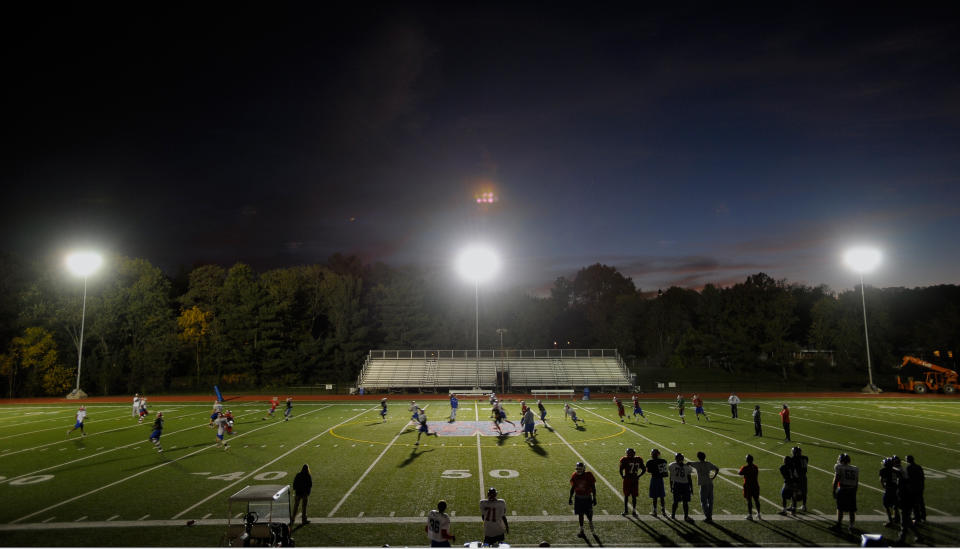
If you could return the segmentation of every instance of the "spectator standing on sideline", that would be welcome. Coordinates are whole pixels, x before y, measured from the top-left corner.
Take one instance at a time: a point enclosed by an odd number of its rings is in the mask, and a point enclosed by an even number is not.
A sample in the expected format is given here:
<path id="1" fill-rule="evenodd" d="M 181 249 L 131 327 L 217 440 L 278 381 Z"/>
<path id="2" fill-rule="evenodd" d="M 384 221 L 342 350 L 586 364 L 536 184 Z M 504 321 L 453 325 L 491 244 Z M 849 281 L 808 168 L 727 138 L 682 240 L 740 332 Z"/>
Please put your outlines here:
<path id="1" fill-rule="evenodd" d="M 745 520 L 753 520 L 752 511 L 754 502 L 757 509 L 757 519 L 762 520 L 760 509 L 760 490 L 758 480 L 759 469 L 754 463 L 754 458 L 749 453 L 746 457 L 746 464 L 739 469 L 738 474 L 743 477 L 743 494 L 748 506 L 748 514 Z"/>
<path id="2" fill-rule="evenodd" d="M 784 403 L 780 412 L 779 413 L 785 435 L 785 441 L 791 441 L 790 434 L 790 412 L 787 404 Z"/>
<path id="3" fill-rule="evenodd" d="M 851 465 L 851 456 L 843 452 L 838 458 L 838 462 L 835 466 L 835 474 L 833 482 L 833 492 L 836 499 L 837 513 L 837 522 L 833 528 L 840 529 L 842 525 L 843 513 L 849 513 L 849 531 L 852 535 L 855 531 L 855 517 L 857 509 L 857 503 L 856 498 L 858 485 L 859 471 L 856 466 Z"/>
<path id="4" fill-rule="evenodd" d="M 295 518 L 298 510 L 302 502 L 301 519 L 302 524 L 309 524 L 307 508 L 308 501 L 312 488 L 312 477 L 308 465 L 304 464 L 300 472 L 297 473 L 293 481 L 293 488 L 295 495 L 295 501 L 290 520 L 290 526 L 294 524 Z"/>
<path id="5" fill-rule="evenodd" d="M 917 523 L 921 523 L 926 521 L 926 511 L 924 498 L 925 478 L 923 469 L 920 465 L 916 463 L 913 455 L 906 455 L 907 464 L 906 471 L 908 479 L 908 488 L 910 489 L 914 507 L 914 517 Z"/>
<path id="6" fill-rule="evenodd" d="M 450 397 L 450 403 L 451 411 L 449 421 L 451 423 L 455 421 L 459 403 L 458 399 L 454 393 Z"/>
<path id="7" fill-rule="evenodd" d="M 504 541 L 506 533 L 510 533 L 506 513 L 506 504 L 504 499 L 498 499 L 498 493 L 496 489 L 492 487 L 488 489 L 488 497 L 480 502 L 480 510 L 483 523 L 483 543 L 492 546 L 497 546 Z"/>
<path id="8" fill-rule="evenodd" d="M 692 492 L 692 485 L 690 476 L 693 471 L 692 467 L 684 461 L 684 457 L 682 453 L 675 454 L 675 462 L 669 465 L 669 470 L 671 489 L 673 496 L 671 519 L 675 519 L 675 514 L 679 503 L 682 503 L 684 515 L 684 521 L 689 522 L 693 520 L 689 517 L 689 503 Z"/>
<path id="9" fill-rule="evenodd" d="M 915 502 L 916 489 L 911 485 L 914 480 L 909 475 L 909 467 L 903 467 L 898 456 L 893 456 L 894 465 L 893 467 L 898 477 L 898 488 L 897 497 L 900 510 L 900 522 L 899 536 L 897 540 L 897 545 L 905 545 L 906 541 L 907 531 L 913 530 L 917 543 L 922 543 L 923 539 L 917 527 L 919 522 L 918 517 L 913 515 L 916 511 L 916 500 Z"/>
<path id="10" fill-rule="evenodd" d="M 158 412 L 153 425 L 153 430 L 149 438 L 149 439 L 157 449 L 158 453 L 162 453 L 163 451 L 160 441 L 164 422 L 162 412 Z"/>
<path id="11" fill-rule="evenodd" d="M 713 480 L 719 472 L 719 468 L 711 462 L 706 461 L 706 454 L 701 451 L 697 453 L 698 461 L 691 464 L 697 474 L 701 504 L 705 517 L 705 522 L 709 523 L 712 522 L 713 499 Z"/>
<path id="12" fill-rule="evenodd" d="M 85 437 L 84 424 L 87 413 L 85 409 L 85 406 L 81 405 L 76 413 L 76 419 L 74 427 L 70 430 L 66 432 L 68 437 L 74 430 L 81 429 L 81 435 Z"/>
<path id="13" fill-rule="evenodd" d="M 450 533 L 450 518 L 445 512 L 447 505 L 446 500 L 440 500 L 436 509 L 428 512 L 426 530 L 431 547 L 451 547 L 451 541 L 455 541 L 455 536 Z"/>
<path id="14" fill-rule="evenodd" d="M 762 437 L 762 428 L 760 406 L 756 404 L 754 410 L 752 414 L 754 423 L 755 431 L 754 436 Z"/>
<path id="15" fill-rule="evenodd" d="M 595 533 L 592 519 L 593 513 L 593 507 L 597 504 L 596 489 L 595 485 L 596 481 L 592 472 L 585 471 L 585 463 L 579 462 L 575 465 L 575 470 L 570 479 L 571 488 L 569 494 L 568 504 L 574 505 L 574 513 L 577 514 L 580 528 L 577 536 L 585 538 L 584 529 L 584 515 L 588 520 L 591 533 Z M 575 496 L 576 502 L 573 501 Z"/>
<path id="16" fill-rule="evenodd" d="M 736 394 L 732 392 L 728 398 L 728 402 L 730 406 L 731 410 L 731 417 L 735 419 L 738 418 L 738 404 L 741 402 L 740 399 Z"/>

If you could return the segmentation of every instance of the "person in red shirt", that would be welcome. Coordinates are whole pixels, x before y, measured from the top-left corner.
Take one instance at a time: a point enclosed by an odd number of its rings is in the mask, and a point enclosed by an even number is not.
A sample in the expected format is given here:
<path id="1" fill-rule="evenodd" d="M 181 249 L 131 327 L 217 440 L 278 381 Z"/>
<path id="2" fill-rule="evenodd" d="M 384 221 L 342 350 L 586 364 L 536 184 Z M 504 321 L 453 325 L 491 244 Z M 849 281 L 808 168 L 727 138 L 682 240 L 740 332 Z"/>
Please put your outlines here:
<path id="1" fill-rule="evenodd" d="M 746 457 L 746 464 L 739 469 L 738 474 L 743 477 L 743 495 L 747 502 L 748 510 L 747 520 L 753 520 L 752 512 L 754 501 L 757 509 L 757 520 L 761 519 L 759 495 L 760 493 L 758 478 L 759 468 L 753 463 L 754 459 L 749 453 Z"/>
<path id="2" fill-rule="evenodd" d="M 785 435 L 785 441 L 791 441 L 790 434 L 790 413 L 787 404 L 783 404 L 782 409 L 779 413 L 784 431 Z"/>
<path id="3" fill-rule="evenodd" d="M 622 402 L 618 397 L 614 397 L 614 402 L 616 405 L 618 410 L 618 414 L 621 422 L 624 422 L 625 415 L 625 411 L 624 406 Z"/>
<path id="4" fill-rule="evenodd" d="M 705 412 L 703 406 L 703 400 L 699 395 L 695 394 L 692 397 L 692 402 L 695 408 L 695 413 L 697 421 L 699 421 L 701 414 L 709 422 L 709 418 Z"/>
<path id="5" fill-rule="evenodd" d="M 636 501 L 639 491 L 639 479 L 646 471 L 643 459 L 637 457 L 634 448 L 627 448 L 625 456 L 620 459 L 619 464 L 619 472 L 622 479 L 624 499 L 624 510 L 622 516 L 628 516 L 628 498 L 632 496 L 634 512 L 633 516 L 638 517 L 636 509 Z"/>
<path id="6" fill-rule="evenodd" d="M 584 518 L 584 514 L 587 517 L 591 531 L 595 535 L 592 519 L 593 513 L 593 508 L 597 503 L 596 495 L 595 478 L 593 474 L 585 470 L 585 464 L 582 462 L 578 462 L 570 480 L 571 485 L 568 504 L 574 505 L 574 511 L 578 516 L 580 528 L 579 532 L 577 536 L 585 538 L 583 526 Z M 574 503 L 574 496 L 576 496 L 576 503 Z"/>

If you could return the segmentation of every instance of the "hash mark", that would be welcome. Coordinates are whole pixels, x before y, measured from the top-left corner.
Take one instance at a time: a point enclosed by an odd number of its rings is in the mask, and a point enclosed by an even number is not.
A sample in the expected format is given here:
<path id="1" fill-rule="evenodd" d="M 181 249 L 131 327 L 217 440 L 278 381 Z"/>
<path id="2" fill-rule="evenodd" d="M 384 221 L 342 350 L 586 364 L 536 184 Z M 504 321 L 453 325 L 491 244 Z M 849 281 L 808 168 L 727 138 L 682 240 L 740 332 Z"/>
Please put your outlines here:
<path id="1" fill-rule="evenodd" d="M 86 520 L 89 517 L 85 516 L 81 516 L 81 517 L 75 520 L 74 522 L 78 522 Z"/>
<path id="2" fill-rule="evenodd" d="M 114 515 L 107 519 L 107 521 L 111 521 L 117 518 L 119 518 L 119 515 Z"/>
<path id="3" fill-rule="evenodd" d="M 150 516 L 150 514 L 147 514 L 137 520 L 142 521 L 144 520 Z"/>
<path id="4" fill-rule="evenodd" d="M 364 512 L 362 511 L 358 514 L 358 518 L 362 517 L 364 516 Z"/>
<path id="5" fill-rule="evenodd" d="M 546 510 L 542 510 L 542 514 L 545 516 L 548 516 L 548 512 Z"/>
<path id="6" fill-rule="evenodd" d="M 41 522 L 45 523 L 49 522 L 55 519 L 56 517 L 54 516 L 52 516 L 47 519 Z"/>

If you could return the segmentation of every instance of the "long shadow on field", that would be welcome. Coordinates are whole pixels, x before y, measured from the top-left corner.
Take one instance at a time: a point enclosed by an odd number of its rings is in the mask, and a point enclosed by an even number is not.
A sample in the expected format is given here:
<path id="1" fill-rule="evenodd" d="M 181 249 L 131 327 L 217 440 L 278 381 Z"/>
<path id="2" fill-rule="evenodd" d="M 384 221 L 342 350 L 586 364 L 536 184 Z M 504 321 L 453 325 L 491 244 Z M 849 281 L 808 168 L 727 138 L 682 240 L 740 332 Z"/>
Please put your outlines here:
<path id="1" fill-rule="evenodd" d="M 651 526 L 640 520 L 634 517 L 627 517 L 627 519 L 643 531 L 655 542 L 664 547 L 676 547 L 679 545 L 669 537 L 661 533 Z"/>
<path id="2" fill-rule="evenodd" d="M 541 457 L 547 457 L 548 453 L 539 443 L 534 437 L 528 445 L 534 453 Z"/>
<path id="3" fill-rule="evenodd" d="M 795 532 L 775 524 L 767 521 L 760 520 L 755 522 L 761 526 L 766 528 L 782 538 L 789 540 L 789 544 L 797 544 L 803 546 L 818 546 L 818 544 L 801 536 Z"/>
<path id="4" fill-rule="evenodd" d="M 702 528 L 695 525 L 697 523 L 673 519 L 664 519 L 663 522 L 677 533 L 677 535 L 689 543 L 695 546 L 730 546 L 731 544 L 709 533 Z"/>
<path id="5" fill-rule="evenodd" d="M 802 515 L 798 514 L 795 519 L 808 527 L 836 537 L 844 541 L 836 545 L 851 543 L 859 542 L 861 536 L 848 534 L 845 525 L 842 530 L 838 530 L 835 525 L 835 521 L 826 515 L 818 519 L 814 518 L 810 515 Z"/>
<path id="6" fill-rule="evenodd" d="M 738 543 L 738 544 L 750 546 L 754 546 L 757 544 L 748 538 L 723 526 L 719 522 L 713 521 L 709 525 Z"/>
<path id="7" fill-rule="evenodd" d="M 398 465 L 398 468 L 402 468 L 407 466 L 414 462 L 418 458 L 422 455 L 428 452 L 433 452 L 435 449 L 423 450 L 418 452 L 417 448 L 414 448 L 409 455 L 402 463 Z"/>

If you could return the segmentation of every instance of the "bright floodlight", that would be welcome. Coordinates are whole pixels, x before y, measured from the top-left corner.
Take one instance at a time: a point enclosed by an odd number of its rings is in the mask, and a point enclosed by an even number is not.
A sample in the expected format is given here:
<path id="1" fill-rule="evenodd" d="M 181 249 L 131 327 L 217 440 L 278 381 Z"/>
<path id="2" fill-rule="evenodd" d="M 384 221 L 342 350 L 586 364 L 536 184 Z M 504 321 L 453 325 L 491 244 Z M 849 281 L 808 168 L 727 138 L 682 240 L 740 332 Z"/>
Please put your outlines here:
<path id="1" fill-rule="evenodd" d="M 85 277 L 96 271 L 102 265 L 102 258 L 99 254 L 91 252 L 78 252 L 69 255 L 66 260 L 67 265 L 71 272 L 79 276 Z"/>
<path id="2" fill-rule="evenodd" d="M 500 264 L 498 256 L 489 248 L 481 246 L 474 246 L 466 249 L 461 252 L 456 261 L 457 269 L 462 276 L 468 280 L 480 283 L 490 279 L 499 270 Z"/>
<path id="3" fill-rule="evenodd" d="M 881 259 L 881 254 L 879 250 L 873 248 L 861 247 L 848 250 L 845 254 L 844 260 L 847 265 L 856 272 L 863 273 L 867 273 L 873 270 L 879 263 Z"/>

